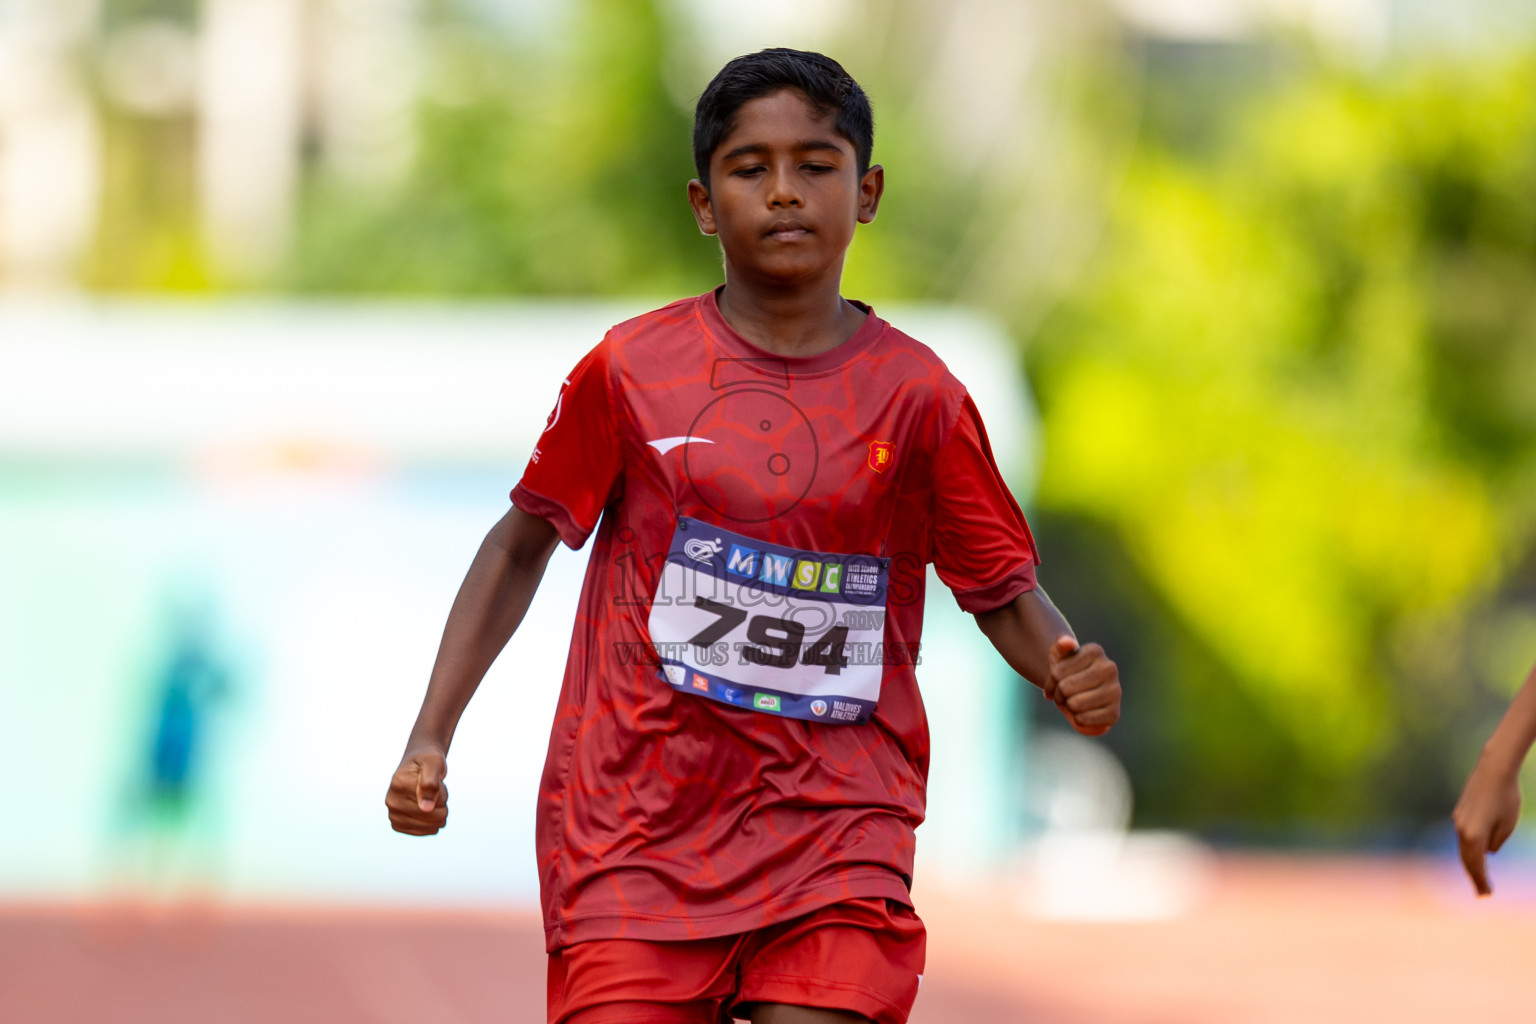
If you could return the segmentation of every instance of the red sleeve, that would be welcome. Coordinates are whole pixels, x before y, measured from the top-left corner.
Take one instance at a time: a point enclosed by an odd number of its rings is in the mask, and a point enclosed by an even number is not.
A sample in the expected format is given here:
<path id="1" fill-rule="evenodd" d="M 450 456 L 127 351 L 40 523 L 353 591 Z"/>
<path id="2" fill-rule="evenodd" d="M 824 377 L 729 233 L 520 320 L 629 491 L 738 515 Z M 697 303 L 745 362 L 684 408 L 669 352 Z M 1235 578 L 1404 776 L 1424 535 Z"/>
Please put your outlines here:
<path id="1" fill-rule="evenodd" d="M 563 542 L 578 550 L 595 528 L 603 509 L 622 494 L 623 446 L 609 376 L 607 339 L 583 358 L 562 384 L 557 400 L 522 477 L 510 494 L 513 504 L 522 511 L 542 517 L 555 526 Z"/>
<path id="2" fill-rule="evenodd" d="M 1035 567 L 1040 558 L 1022 512 L 999 473 L 979 413 L 970 397 L 966 395 L 956 426 L 936 461 L 934 476 L 934 513 L 930 555 L 941 580 L 952 590 L 961 609 L 974 614 L 998 608 L 1036 586 Z"/>

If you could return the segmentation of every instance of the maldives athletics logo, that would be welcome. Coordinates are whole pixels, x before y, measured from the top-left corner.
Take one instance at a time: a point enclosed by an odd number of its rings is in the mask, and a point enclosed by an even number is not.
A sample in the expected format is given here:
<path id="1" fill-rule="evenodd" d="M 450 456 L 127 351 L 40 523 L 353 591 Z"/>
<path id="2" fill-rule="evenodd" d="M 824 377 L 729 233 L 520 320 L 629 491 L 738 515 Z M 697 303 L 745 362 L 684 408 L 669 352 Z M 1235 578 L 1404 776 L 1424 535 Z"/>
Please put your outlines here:
<path id="1" fill-rule="evenodd" d="M 892 442 L 884 441 L 870 441 L 869 447 L 868 465 L 877 472 L 883 473 L 894 461 L 894 446 Z"/>

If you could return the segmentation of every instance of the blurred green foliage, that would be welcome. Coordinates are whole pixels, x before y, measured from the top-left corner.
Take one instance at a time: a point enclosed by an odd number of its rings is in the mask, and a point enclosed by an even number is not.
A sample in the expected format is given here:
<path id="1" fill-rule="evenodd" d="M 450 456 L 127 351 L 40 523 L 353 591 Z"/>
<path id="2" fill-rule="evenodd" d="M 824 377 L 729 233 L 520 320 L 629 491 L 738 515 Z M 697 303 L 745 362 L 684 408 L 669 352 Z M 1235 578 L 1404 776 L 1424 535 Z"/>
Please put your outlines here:
<path id="1" fill-rule="evenodd" d="M 200 292 L 212 285 L 199 238 L 196 171 L 198 131 L 190 112 L 169 116 L 145 116 L 109 100 L 99 46 L 81 63 L 100 110 L 102 180 L 96 234 L 80 269 L 85 284 L 98 291 L 141 291 Z M 112 0 L 100 8 L 97 44 L 121 28 L 148 21 L 194 26 L 199 18 L 197 0 Z"/>
<path id="2" fill-rule="evenodd" d="M 1042 504 L 1078 532 L 1072 560 L 1093 566 L 1100 587 L 1143 592 L 1113 627 L 1142 655 L 1130 680 L 1126 743 L 1147 817 L 1189 825 L 1308 819 L 1320 828 L 1404 824 L 1442 818 L 1491 719 L 1536 653 L 1531 607 L 1536 434 L 1536 62 L 1527 60 L 1348 71 L 1302 51 L 1287 74 L 1231 103 L 1197 136 L 1154 120 L 1142 135 L 1095 263 L 1033 342 L 1030 363 L 1048 426 Z M 1158 713 L 1136 716 L 1139 690 Z"/>
<path id="3" fill-rule="evenodd" d="M 623 0 L 582 0 L 562 13 L 571 21 L 558 40 L 521 43 L 509 34 L 477 30 L 448 4 L 431 31 L 414 161 L 404 181 L 368 188 L 320 170 L 310 177 L 296 249 L 285 284 L 297 291 L 449 295 L 689 294 L 706 290 L 719 274 L 714 243 L 701 239 L 686 206 L 686 183 L 693 175 L 690 144 L 691 116 L 668 98 L 662 72 L 669 28 L 654 5 Z"/>

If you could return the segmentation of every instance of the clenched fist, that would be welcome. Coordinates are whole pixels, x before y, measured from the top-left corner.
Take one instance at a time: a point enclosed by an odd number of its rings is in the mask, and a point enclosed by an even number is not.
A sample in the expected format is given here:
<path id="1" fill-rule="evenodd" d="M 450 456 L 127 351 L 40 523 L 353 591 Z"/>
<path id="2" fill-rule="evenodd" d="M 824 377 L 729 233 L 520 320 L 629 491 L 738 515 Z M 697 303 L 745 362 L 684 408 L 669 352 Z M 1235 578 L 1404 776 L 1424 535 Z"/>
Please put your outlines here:
<path id="1" fill-rule="evenodd" d="M 408 750 L 392 778 L 385 800 L 391 824 L 396 831 L 412 835 L 433 835 L 446 825 L 448 792 L 443 780 L 446 774 L 445 756 L 439 749 Z"/>
<path id="2" fill-rule="evenodd" d="M 1071 635 L 1061 635 L 1052 644 L 1049 654 L 1049 674 L 1043 694 L 1055 702 L 1076 731 L 1083 735 L 1096 736 L 1104 734 L 1120 718 L 1121 688 L 1117 667 L 1098 644 L 1079 645 Z"/>

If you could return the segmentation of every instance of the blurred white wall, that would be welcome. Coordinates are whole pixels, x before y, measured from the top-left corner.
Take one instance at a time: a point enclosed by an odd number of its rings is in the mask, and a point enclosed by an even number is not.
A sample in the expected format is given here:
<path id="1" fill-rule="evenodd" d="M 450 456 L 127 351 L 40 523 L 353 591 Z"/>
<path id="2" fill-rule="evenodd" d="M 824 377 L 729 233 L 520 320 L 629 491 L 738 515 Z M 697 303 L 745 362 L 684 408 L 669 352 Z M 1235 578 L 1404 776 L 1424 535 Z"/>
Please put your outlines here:
<path id="1" fill-rule="evenodd" d="M 481 536 L 500 515 L 564 376 L 607 327 L 644 307 L 615 305 L 313 307 L 0 304 L 0 690 L 14 763 L 27 766 L 28 813 L 0 817 L 0 899 L 71 900 L 149 894 L 280 900 L 529 903 L 536 895 L 532 813 L 587 551 L 558 550 L 531 613 L 466 715 L 452 754 L 453 826 L 430 841 L 390 833 L 381 798 L 418 705 L 448 607 Z M 918 834 L 923 873 L 966 873 L 997 863 L 1011 844 L 1018 684 L 935 580 L 920 671 L 933 728 L 932 817 Z M 201 736 L 207 757 L 179 814 L 152 813 L 142 799 L 159 686 L 175 653 L 177 609 L 200 608 L 214 658 L 229 671 L 227 693 L 209 706 Z M 1006 337 L 988 320 L 949 309 L 880 310 L 935 347 L 974 391 L 1002 466 L 1029 466 L 1035 422 Z"/>

